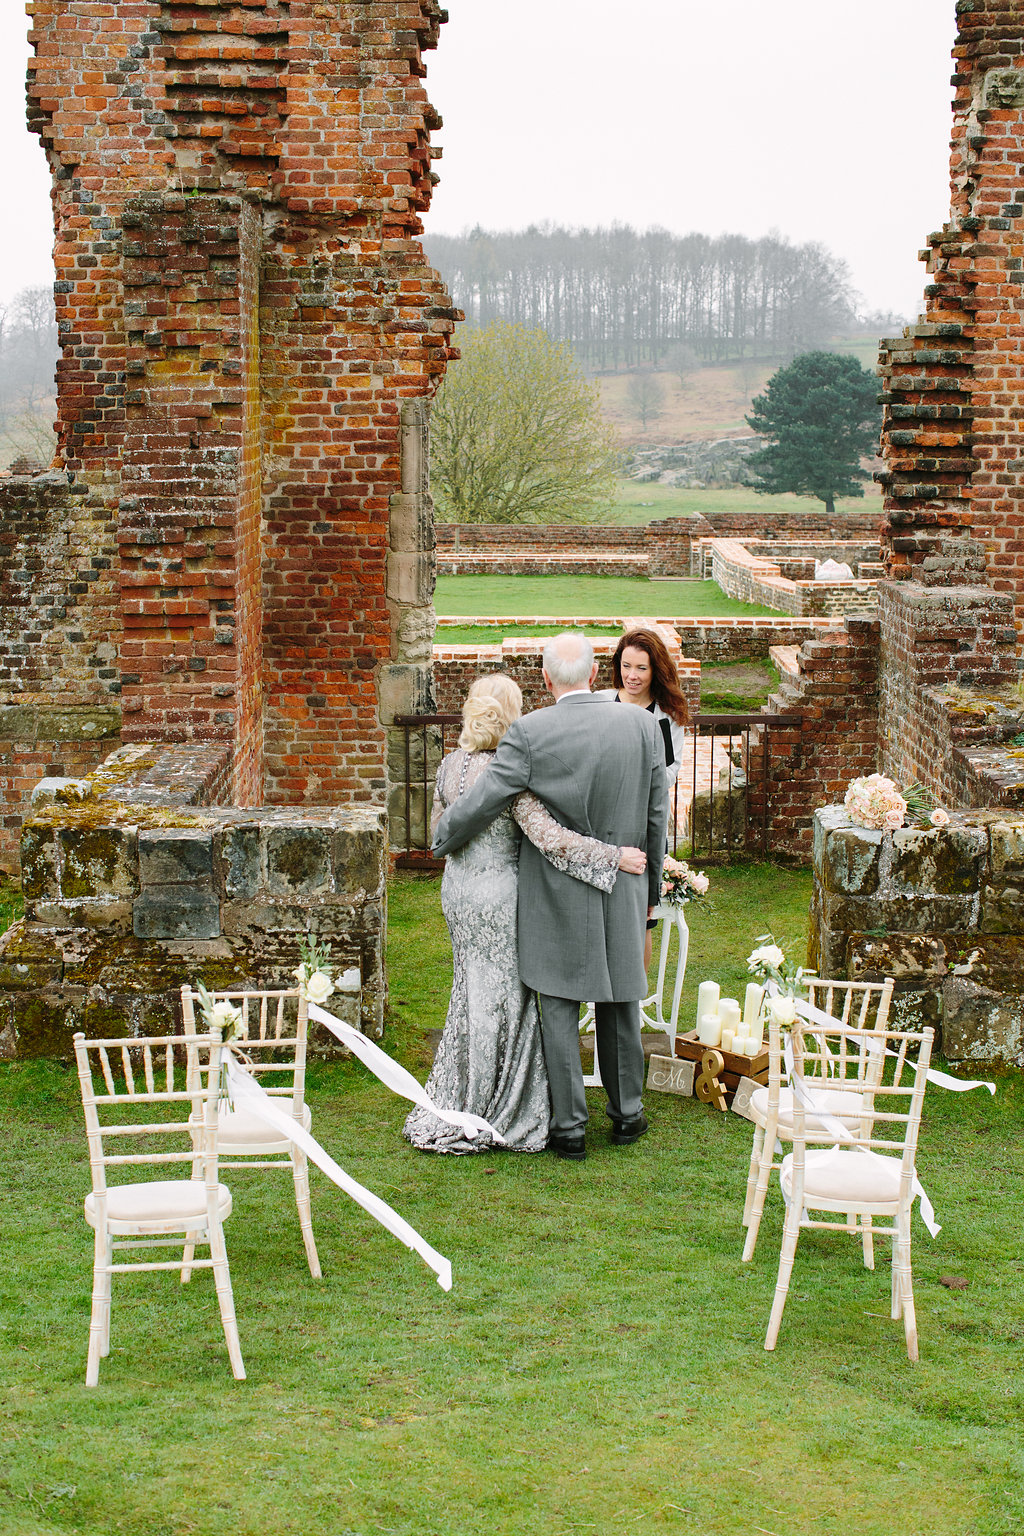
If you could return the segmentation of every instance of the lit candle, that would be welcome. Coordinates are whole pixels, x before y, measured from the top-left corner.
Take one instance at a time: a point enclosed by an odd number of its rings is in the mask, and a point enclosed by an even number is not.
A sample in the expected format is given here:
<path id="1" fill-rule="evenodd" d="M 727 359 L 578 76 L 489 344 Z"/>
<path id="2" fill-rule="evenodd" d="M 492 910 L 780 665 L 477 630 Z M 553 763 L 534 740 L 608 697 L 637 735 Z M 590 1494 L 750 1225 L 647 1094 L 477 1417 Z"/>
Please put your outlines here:
<path id="1" fill-rule="evenodd" d="M 719 1000 L 718 1013 L 723 1028 L 729 1028 L 736 1034 L 741 1021 L 741 1012 L 739 1002 L 735 999 L 726 997 Z"/>
<path id="2" fill-rule="evenodd" d="M 759 1018 L 765 989 L 754 982 L 750 982 L 746 987 L 743 1015 L 744 1033 L 752 1035 Z"/>
<path id="3" fill-rule="evenodd" d="M 707 1046 L 718 1047 L 721 1042 L 721 1021 L 716 1012 L 699 1017 L 697 1031 L 699 1043 Z"/>
<path id="4" fill-rule="evenodd" d="M 721 1049 L 726 1052 L 735 1052 L 735 1041 L 734 1030 L 723 1027 L 721 1031 Z"/>
<path id="5" fill-rule="evenodd" d="M 696 1018 L 698 1022 L 705 1016 L 717 1014 L 720 996 L 720 988 L 718 982 L 707 980 L 699 984 L 696 1011 Z"/>

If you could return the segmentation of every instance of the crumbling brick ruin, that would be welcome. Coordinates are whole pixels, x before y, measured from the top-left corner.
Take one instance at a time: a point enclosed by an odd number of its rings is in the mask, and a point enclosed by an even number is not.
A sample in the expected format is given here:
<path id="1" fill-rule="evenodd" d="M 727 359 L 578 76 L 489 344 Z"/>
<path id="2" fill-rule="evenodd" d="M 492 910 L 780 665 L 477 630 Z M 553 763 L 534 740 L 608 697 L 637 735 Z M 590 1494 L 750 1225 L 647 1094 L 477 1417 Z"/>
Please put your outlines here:
<path id="1" fill-rule="evenodd" d="M 418 243 L 433 184 L 431 132 L 440 122 L 425 96 L 423 52 L 435 46 L 444 13 L 429 0 L 34 0 L 28 119 L 51 164 L 59 334 L 57 473 L 0 487 L 3 692 L 0 696 L 1 766 L 22 795 L 43 772 L 82 771 L 120 743 L 227 750 L 226 804 L 387 807 L 387 727 L 394 714 L 428 703 L 433 573 L 425 446 L 426 402 L 444 374 L 457 312 Z M 6 859 L 12 863 L 23 800 L 8 806 Z"/>

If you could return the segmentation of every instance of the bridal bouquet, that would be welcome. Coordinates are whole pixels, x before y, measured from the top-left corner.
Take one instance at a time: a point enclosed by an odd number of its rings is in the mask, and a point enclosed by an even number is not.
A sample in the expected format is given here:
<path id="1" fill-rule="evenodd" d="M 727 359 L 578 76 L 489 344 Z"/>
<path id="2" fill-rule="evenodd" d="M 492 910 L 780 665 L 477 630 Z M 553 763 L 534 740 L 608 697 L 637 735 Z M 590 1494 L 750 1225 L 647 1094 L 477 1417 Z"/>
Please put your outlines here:
<path id="1" fill-rule="evenodd" d="M 942 827 L 949 823 L 948 813 L 936 805 L 932 796 L 921 784 L 914 783 L 902 789 L 891 779 L 877 773 L 852 781 L 847 790 L 843 803 L 853 824 L 880 830 L 899 830 L 909 819 L 910 825 Z"/>
<path id="2" fill-rule="evenodd" d="M 306 1002 L 323 1006 L 336 989 L 329 961 L 329 949 L 307 935 L 300 944 L 301 963 L 292 972 L 299 990 Z"/>
<path id="3" fill-rule="evenodd" d="M 663 867 L 661 887 L 661 900 L 665 905 L 676 906 L 683 906 L 706 895 L 709 887 L 709 879 L 707 875 L 690 869 L 685 861 L 678 861 L 670 856 L 666 856 Z"/>

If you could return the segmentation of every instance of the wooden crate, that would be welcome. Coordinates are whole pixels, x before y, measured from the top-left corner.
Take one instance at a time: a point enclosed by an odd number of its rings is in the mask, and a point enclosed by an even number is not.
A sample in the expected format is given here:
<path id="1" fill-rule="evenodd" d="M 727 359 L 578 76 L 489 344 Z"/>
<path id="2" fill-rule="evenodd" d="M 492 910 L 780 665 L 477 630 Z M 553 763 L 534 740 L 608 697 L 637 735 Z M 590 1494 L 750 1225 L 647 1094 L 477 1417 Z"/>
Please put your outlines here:
<path id="1" fill-rule="evenodd" d="M 725 1051 L 718 1047 L 708 1047 L 698 1040 L 696 1030 L 676 1037 L 675 1052 L 677 1057 L 699 1064 L 707 1050 L 716 1048 L 722 1056 L 724 1065 L 719 1077 L 730 1099 L 744 1076 L 762 1084 L 767 1085 L 769 1064 L 767 1044 L 763 1044 L 757 1055 L 752 1057 Z"/>

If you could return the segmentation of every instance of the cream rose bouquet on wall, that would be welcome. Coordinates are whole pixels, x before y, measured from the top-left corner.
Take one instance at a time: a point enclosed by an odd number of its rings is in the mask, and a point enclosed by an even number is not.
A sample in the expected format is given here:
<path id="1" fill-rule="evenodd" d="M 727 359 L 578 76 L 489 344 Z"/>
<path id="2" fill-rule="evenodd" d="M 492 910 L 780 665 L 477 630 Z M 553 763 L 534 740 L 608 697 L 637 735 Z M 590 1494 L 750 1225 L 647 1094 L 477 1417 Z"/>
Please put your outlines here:
<path id="1" fill-rule="evenodd" d="M 850 819 L 854 824 L 877 830 L 896 831 L 908 823 L 918 826 L 946 826 L 949 821 L 948 813 L 936 804 L 929 791 L 917 782 L 902 789 L 891 779 L 878 773 L 855 779 L 849 786 L 844 797 L 844 805 Z"/>

